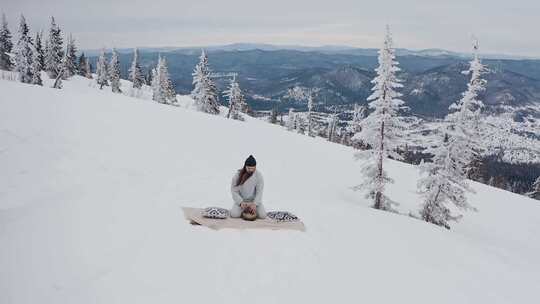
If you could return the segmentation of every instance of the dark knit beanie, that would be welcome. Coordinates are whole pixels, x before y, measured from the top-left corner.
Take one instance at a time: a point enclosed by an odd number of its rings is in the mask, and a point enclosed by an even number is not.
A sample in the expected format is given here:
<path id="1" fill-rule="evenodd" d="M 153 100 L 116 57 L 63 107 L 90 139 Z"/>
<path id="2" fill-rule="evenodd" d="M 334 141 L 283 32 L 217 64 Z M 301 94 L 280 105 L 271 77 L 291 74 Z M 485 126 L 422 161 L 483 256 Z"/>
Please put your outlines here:
<path id="1" fill-rule="evenodd" d="M 246 159 L 245 164 L 245 166 L 249 166 L 251 167 L 256 166 L 256 162 L 255 158 L 251 155 Z"/>

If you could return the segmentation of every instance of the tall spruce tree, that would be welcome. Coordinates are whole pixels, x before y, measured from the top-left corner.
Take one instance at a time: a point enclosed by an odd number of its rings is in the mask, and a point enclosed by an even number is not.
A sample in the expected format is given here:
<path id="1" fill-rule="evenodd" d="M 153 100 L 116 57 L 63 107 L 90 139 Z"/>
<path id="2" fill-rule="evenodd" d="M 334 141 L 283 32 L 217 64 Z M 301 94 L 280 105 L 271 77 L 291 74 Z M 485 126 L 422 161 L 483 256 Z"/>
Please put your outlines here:
<path id="1" fill-rule="evenodd" d="M 32 79 L 31 83 L 33 84 L 42 86 L 43 85 L 42 81 L 41 76 L 42 67 L 40 63 L 40 52 L 36 49 L 38 48 L 34 48 L 33 52 L 32 73 Z"/>
<path id="2" fill-rule="evenodd" d="M 77 50 L 75 45 L 75 41 L 72 36 L 71 34 L 70 34 L 67 39 L 66 46 L 66 50 L 64 63 L 63 70 L 64 70 L 63 77 L 65 79 L 69 78 L 77 74 L 78 73 L 77 62 L 77 56 L 76 54 Z"/>
<path id="3" fill-rule="evenodd" d="M 463 73 L 471 75 L 467 90 L 459 101 L 450 106 L 451 112 L 446 118 L 448 125 L 442 144 L 436 148 L 432 148 L 430 152 L 434 155 L 432 162 L 420 164 L 421 172 L 427 175 L 420 180 L 418 186 L 420 194 L 424 197 L 424 202 L 420 213 L 423 220 L 450 229 L 449 221 L 457 221 L 462 215 L 453 215 L 446 204 L 451 203 L 463 210 L 475 209 L 468 203 L 465 192 L 474 192 L 467 182 L 467 175 L 471 164 L 482 148 L 480 132 L 480 112 L 483 104 L 478 98 L 478 94 L 484 89 L 486 82 L 481 77 L 485 70 L 478 57 L 478 43 L 475 41 L 473 59 L 468 70 Z"/>
<path id="4" fill-rule="evenodd" d="M 469 68 L 462 73 L 471 76 L 466 90 L 463 94 L 460 100 L 450 105 L 449 109 L 451 113 L 447 115 L 446 119 L 450 126 L 448 132 L 453 143 L 458 146 L 459 153 L 466 163 L 464 169 L 468 174 L 473 168 L 474 162 L 478 159 L 481 152 L 484 148 L 481 133 L 481 111 L 483 107 L 483 102 L 479 99 L 479 95 L 485 88 L 487 81 L 481 77 L 486 72 L 486 68 L 481 62 L 478 55 L 478 43 L 476 40 L 473 45 L 473 58 L 470 62 Z"/>
<path id="5" fill-rule="evenodd" d="M 89 79 L 91 79 L 93 78 L 92 71 L 92 65 L 90 63 L 88 58 L 85 58 L 85 70 L 86 74 L 84 76 Z"/>
<path id="6" fill-rule="evenodd" d="M 160 56 L 156 67 L 153 71 L 152 81 L 153 99 L 155 101 L 166 104 L 176 104 L 176 94 L 173 86 L 169 76 L 166 60 Z"/>
<path id="7" fill-rule="evenodd" d="M 62 63 L 64 56 L 63 45 L 63 41 L 61 35 L 61 31 L 59 27 L 56 23 L 54 17 L 51 17 L 51 23 L 49 32 L 49 36 L 46 44 L 45 65 L 45 70 L 49 76 L 49 77 L 53 79 L 57 78 L 58 74 L 63 70 Z"/>
<path id="8" fill-rule="evenodd" d="M 366 160 L 363 166 L 365 181 L 359 185 L 354 187 L 355 190 L 365 190 L 367 198 L 373 199 L 373 207 L 382 210 L 393 210 L 392 205 L 398 204 L 385 195 L 385 184 L 394 182 L 384 169 L 384 163 L 387 158 L 402 159 L 396 150 L 400 144 L 401 132 L 404 127 L 403 122 L 399 116 L 399 110 L 403 108 L 404 102 L 398 98 L 402 95 L 395 90 L 403 86 L 395 75 L 399 70 L 398 63 L 395 59 L 395 52 L 389 27 L 387 26 L 383 47 L 379 50 L 377 75 L 373 81 L 374 85 L 372 95 L 368 97 L 369 107 L 374 111 L 362 121 L 361 126 L 362 130 L 354 137 L 370 145 L 371 150 L 361 151 L 356 154 L 357 158 Z"/>
<path id="9" fill-rule="evenodd" d="M 9 31 L 8 24 L 5 14 L 2 14 L 2 22 L 0 30 L 0 70 L 5 70 L 10 71 L 13 67 L 13 63 L 9 54 L 12 52 L 13 46 L 11 32 Z"/>
<path id="10" fill-rule="evenodd" d="M 217 88 L 210 75 L 211 73 L 208 63 L 208 58 L 204 50 L 203 50 L 201 54 L 199 63 L 196 66 L 193 73 L 193 79 L 194 89 L 191 94 L 199 111 L 200 111 L 212 114 L 220 114 Z"/>
<path id="11" fill-rule="evenodd" d="M 34 56 L 33 49 L 33 43 L 29 34 L 29 29 L 26 23 L 25 17 L 21 14 L 18 32 L 19 36 L 14 52 L 15 54 L 15 71 L 18 72 L 18 81 L 25 83 L 32 83 L 33 75 L 33 68 L 32 70 Z"/>
<path id="12" fill-rule="evenodd" d="M 236 78 L 233 78 L 228 89 L 223 93 L 227 99 L 229 104 L 229 108 L 227 118 L 238 120 L 243 120 L 241 113 L 245 107 L 245 98 L 240 88 L 239 84 L 236 80 Z"/>
<path id="13" fill-rule="evenodd" d="M 120 88 L 121 85 L 120 80 L 120 63 L 118 54 L 115 48 L 113 48 L 112 53 L 111 59 L 109 67 L 109 78 L 112 90 L 112 92 L 116 93 L 120 93 L 122 92 Z"/>
<path id="14" fill-rule="evenodd" d="M 106 58 L 105 51 L 103 48 L 98 59 L 96 69 L 96 81 L 100 88 L 101 89 L 105 86 L 109 86 L 108 77 L 108 70 Z"/>
<path id="15" fill-rule="evenodd" d="M 35 43 L 34 41 L 34 43 L 35 49 L 37 53 L 37 58 L 36 56 L 34 57 L 37 62 L 37 68 L 39 68 L 39 71 L 43 71 L 45 68 L 45 51 L 43 47 L 42 41 L 42 37 L 43 35 L 42 31 L 40 31 L 36 33 Z"/>
<path id="16" fill-rule="evenodd" d="M 138 89 L 142 87 L 145 83 L 145 79 L 140 65 L 139 58 L 139 52 L 137 48 L 134 49 L 134 54 L 132 64 L 129 70 L 129 78 L 132 82 L 133 88 L 137 88 Z"/>
<path id="17" fill-rule="evenodd" d="M 81 76 L 86 77 L 88 73 L 87 68 L 86 56 L 85 56 L 84 52 L 82 52 L 77 61 L 77 69 L 78 73 L 77 74 Z"/>

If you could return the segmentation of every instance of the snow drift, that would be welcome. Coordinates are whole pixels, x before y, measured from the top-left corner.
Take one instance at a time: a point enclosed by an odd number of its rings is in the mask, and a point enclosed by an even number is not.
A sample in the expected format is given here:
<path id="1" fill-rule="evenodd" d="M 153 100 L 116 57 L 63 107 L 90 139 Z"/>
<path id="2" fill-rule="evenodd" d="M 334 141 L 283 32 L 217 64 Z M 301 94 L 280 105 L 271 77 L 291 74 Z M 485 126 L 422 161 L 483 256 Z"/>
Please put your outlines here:
<path id="1" fill-rule="evenodd" d="M 75 77 L 58 90 L 0 80 L 0 303 L 278 303 L 536 303 L 540 269 L 540 242 L 540 203 L 525 197 L 473 182 L 477 193 L 468 197 L 479 212 L 467 214 L 451 231 L 402 215 L 374 210 L 359 192 L 349 189 L 361 181 L 360 163 L 354 161 L 351 148 L 288 132 L 282 128 L 255 119 L 239 122 L 178 107 L 172 107 L 95 89 L 83 78 Z M 288 231 L 232 230 L 216 231 L 188 224 L 183 217 L 180 206 L 204 207 L 214 205 L 229 208 L 232 204 L 228 188 L 231 177 L 250 153 L 255 156 L 266 183 L 264 199 L 267 210 L 288 210 L 300 216 L 306 225 L 307 232 Z M 415 167 L 391 160 L 386 167 L 397 182 L 388 188 L 388 195 L 400 203 L 400 213 L 416 212 L 420 203 L 416 190 L 417 172 Z"/>

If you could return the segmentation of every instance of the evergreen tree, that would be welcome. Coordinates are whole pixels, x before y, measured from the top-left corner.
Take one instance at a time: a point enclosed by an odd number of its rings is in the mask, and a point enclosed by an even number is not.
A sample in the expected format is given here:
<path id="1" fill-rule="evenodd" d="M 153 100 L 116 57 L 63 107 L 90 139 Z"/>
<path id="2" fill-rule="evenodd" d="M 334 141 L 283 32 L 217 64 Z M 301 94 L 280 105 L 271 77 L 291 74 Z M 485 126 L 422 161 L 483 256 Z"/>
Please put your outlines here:
<path id="1" fill-rule="evenodd" d="M 34 55 L 35 60 L 37 60 L 37 65 L 36 67 L 40 70 L 38 71 L 43 71 L 45 68 L 45 52 L 43 48 L 42 41 L 42 33 L 41 31 L 36 33 L 35 44 L 34 42 L 35 49 L 37 53 L 35 57 Z"/>
<path id="2" fill-rule="evenodd" d="M 84 51 L 78 58 L 77 63 L 78 61 L 77 65 L 78 75 L 85 77 L 88 75 L 87 65 L 85 53 L 84 55 Z"/>
<path id="3" fill-rule="evenodd" d="M 88 58 L 86 58 L 86 68 L 87 74 L 85 76 L 86 78 L 91 79 L 93 78 L 92 71 L 92 65 L 90 63 Z"/>
<path id="4" fill-rule="evenodd" d="M 145 83 L 149 85 L 151 85 L 153 80 L 153 69 L 150 68 L 149 67 L 145 76 Z"/>
<path id="5" fill-rule="evenodd" d="M 4 13 L 2 16 L 2 24 L 0 30 L 0 70 L 5 70 L 10 71 L 13 67 L 13 63 L 9 54 L 12 52 L 13 45 L 11 40 L 12 38 L 11 33 L 9 30 L 7 20 Z"/>
<path id="6" fill-rule="evenodd" d="M 33 84 L 42 86 L 43 85 L 41 77 L 41 72 L 42 68 L 40 62 L 40 52 L 39 52 L 36 47 L 33 51 L 32 72 L 32 79 L 31 83 Z"/>
<path id="7" fill-rule="evenodd" d="M 109 67 L 109 79 L 111 84 L 112 92 L 116 93 L 120 93 L 122 92 L 120 88 L 121 85 L 120 80 L 120 64 L 117 51 L 113 47 L 112 54 L 112 55 Z"/>
<path id="8" fill-rule="evenodd" d="M 108 78 L 108 70 L 106 58 L 104 49 L 102 49 L 100 56 L 97 63 L 96 70 L 96 74 L 97 79 L 95 80 L 102 90 L 103 86 L 107 86 L 109 85 Z"/>
<path id="9" fill-rule="evenodd" d="M 278 112 L 276 107 L 275 107 L 273 107 L 270 114 L 270 118 L 269 119 L 270 123 L 275 124 L 279 121 L 277 120 Z"/>
<path id="10" fill-rule="evenodd" d="M 365 107 L 361 106 L 356 103 L 355 102 L 354 109 L 352 123 L 352 128 L 354 133 L 357 133 L 361 131 L 361 123 L 365 116 Z"/>
<path id="11" fill-rule="evenodd" d="M 421 218 L 425 221 L 450 229 L 448 221 L 457 221 L 462 215 L 453 215 L 450 210 L 446 205 L 450 203 L 461 209 L 465 210 L 474 209 L 468 203 L 465 194 L 468 191 L 472 191 L 467 182 L 463 169 L 461 155 L 456 149 L 458 148 L 452 141 L 448 134 L 445 134 L 442 144 L 438 147 L 427 150 L 433 155 L 432 162 L 421 162 L 420 167 L 421 173 L 425 175 L 418 181 L 418 189 L 424 201 L 420 212 Z"/>
<path id="12" fill-rule="evenodd" d="M 226 118 L 230 118 L 238 120 L 243 120 L 243 118 L 240 114 L 245 107 L 245 98 L 238 83 L 234 77 L 231 81 L 229 89 L 224 92 L 224 94 L 228 101 L 229 105 L 229 110 Z"/>
<path id="13" fill-rule="evenodd" d="M 46 44 L 45 65 L 45 69 L 48 74 L 50 78 L 55 79 L 58 75 L 62 69 L 62 63 L 64 56 L 63 43 L 61 35 L 61 31 L 59 27 L 56 23 L 54 17 L 51 17 L 51 23 L 48 40 Z"/>
<path id="14" fill-rule="evenodd" d="M 480 115 L 483 104 L 478 98 L 479 93 L 485 90 L 486 81 L 481 76 L 485 73 L 486 69 L 478 57 L 478 44 L 476 41 L 473 46 L 474 54 L 469 69 L 462 73 L 471 75 L 471 77 L 466 90 L 463 94 L 461 99 L 449 107 L 451 112 L 446 118 L 450 127 L 448 131 L 452 142 L 459 147 L 456 150 L 465 161 L 464 168 L 467 173 L 472 169 L 473 162 L 479 158 L 479 154 L 483 148 L 481 137 L 481 126 Z"/>
<path id="15" fill-rule="evenodd" d="M 369 107 L 374 111 L 362 121 L 361 126 L 362 130 L 354 137 L 370 145 L 372 150 L 358 152 L 355 157 L 366 159 L 363 168 L 365 180 L 362 184 L 354 187 L 355 190 L 365 190 L 367 193 L 366 197 L 374 200 L 373 208 L 385 210 L 392 210 L 392 205 L 397 204 L 384 194 L 386 184 L 393 182 L 384 169 L 383 165 L 388 156 L 397 159 L 403 159 L 396 151 L 399 145 L 399 139 L 402 138 L 401 131 L 404 127 L 398 113 L 403 106 L 403 101 L 398 98 L 402 95 L 395 90 L 402 87 L 395 74 L 401 69 L 397 68 L 398 63 L 395 59 L 395 51 L 392 45 L 392 39 L 389 27 L 387 27 L 385 40 L 378 57 L 379 66 L 376 70 L 377 75 L 374 81 L 373 94 L 368 97 Z"/>
<path id="16" fill-rule="evenodd" d="M 63 78 L 66 79 L 71 77 L 77 74 L 78 73 L 77 62 L 77 58 L 76 54 L 77 50 L 75 44 L 75 40 L 73 39 L 71 33 L 68 37 L 66 44 L 66 51 L 63 62 Z"/>
<path id="17" fill-rule="evenodd" d="M 534 199 L 540 200 L 540 176 L 538 176 L 534 183 L 532 185 L 532 191 L 528 193 L 527 192 L 528 196 Z"/>
<path id="18" fill-rule="evenodd" d="M 337 132 L 338 128 L 339 119 L 338 114 L 334 113 L 329 116 L 328 122 L 327 137 L 328 141 L 333 142 L 337 142 L 339 137 Z"/>
<path id="19" fill-rule="evenodd" d="M 219 107 L 217 88 L 210 76 L 210 70 L 208 64 L 208 58 L 203 49 L 200 58 L 200 62 L 196 66 L 193 73 L 193 83 L 195 87 L 191 94 L 199 111 L 200 111 L 212 114 L 220 114 Z"/>
<path id="20" fill-rule="evenodd" d="M 131 80 L 134 88 L 140 89 L 145 83 L 145 79 L 139 62 L 139 53 L 138 49 L 134 49 L 134 55 L 131 67 L 129 71 L 129 80 Z"/>
<path id="21" fill-rule="evenodd" d="M 29 35 L 29 29 L 26 23 L 25 19 L 22 14 L 20 18 L 19 31 L 18 29 L 19 39 L 15 47 L 14 54 L 15 52 L 15 71 L 18 72 L 18 78 L 20 82 L 27 83 L 32 83 L 33 73 L 32 69 L 34 56 L 33 53 L 33 44 L 30 36 Z"/>
<path id="22" fill-rule="evenodd" d="M 173 86 L 169 76 L 166 60 L 160 56 L 158 60 L 158 64 L 153 72 L 152 88 L 153 92 L 153 100 L 154 100 L 160 103 L 171 104 L 176 104 L 176 94 Z"/>
<path id="23" fill-rule="evenodd" d="M 294 128 L 295 130 L 295 116 L 293 108 L 289 108 L 289 112 L 287 118 L 287 130 L 292 131 Z"/>

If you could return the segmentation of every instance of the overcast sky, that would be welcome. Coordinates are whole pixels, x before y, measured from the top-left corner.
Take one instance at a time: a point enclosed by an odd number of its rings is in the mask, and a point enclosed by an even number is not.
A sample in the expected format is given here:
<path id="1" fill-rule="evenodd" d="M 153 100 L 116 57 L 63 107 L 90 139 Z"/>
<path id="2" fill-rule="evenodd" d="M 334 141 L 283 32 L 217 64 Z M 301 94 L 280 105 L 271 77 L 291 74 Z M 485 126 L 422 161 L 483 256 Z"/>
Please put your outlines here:
<path id="1" fill-rule="evenodd" d="M 322 45 L 345 45 L 359 47 L 380 47 L 385 24 L 391 25 L 396 47 L 415 49 L 442 48 L 454 51 L 469 52 L 473 34 L 479 38 L 482 53 L 499 53 L 540 57 L 540 0 L 412 0 L 408 1 L 388 0 L 333 0 L 329 1 L 303 0 L 193 0 L 90 0 L 86 1 L 70 0 L 0 0 L 0 9 L 7 15 L 11 30 L 14 32 L 20 13 L 24 14 L 32 30 L 48 28 L 49 16 L 54 15 L 64 32 L 72 32 L 81 48 L 152 46 L 200 46 L 245 42 L 315 46 Z"/>

